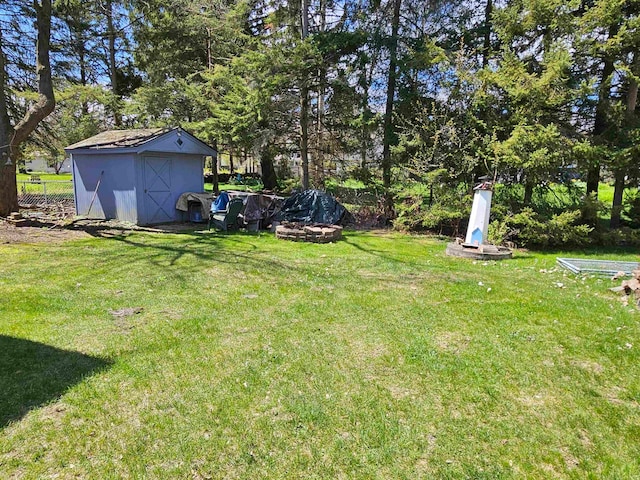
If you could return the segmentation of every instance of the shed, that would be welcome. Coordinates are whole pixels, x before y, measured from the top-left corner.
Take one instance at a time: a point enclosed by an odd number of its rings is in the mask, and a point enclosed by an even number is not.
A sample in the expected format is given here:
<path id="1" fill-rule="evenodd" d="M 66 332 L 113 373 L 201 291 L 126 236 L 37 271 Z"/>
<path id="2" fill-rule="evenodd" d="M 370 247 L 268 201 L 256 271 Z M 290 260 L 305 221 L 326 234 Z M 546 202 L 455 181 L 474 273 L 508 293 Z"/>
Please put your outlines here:
<path id="1" fill-rule="evenodd" d="M 100 219 L 116 219 L 141 225 L 156 224 L 181 220 L 183 214 L 175 209 L 176 202 L 183 192 L 204 192 L 204 178 L 203 173 L 204 157 L 217 155 L 214 149 L 181 128 L 165 128 L 107 131 L 67 147 L 65 151 L 71 156 L 76 211 L 77 215 Z"/>

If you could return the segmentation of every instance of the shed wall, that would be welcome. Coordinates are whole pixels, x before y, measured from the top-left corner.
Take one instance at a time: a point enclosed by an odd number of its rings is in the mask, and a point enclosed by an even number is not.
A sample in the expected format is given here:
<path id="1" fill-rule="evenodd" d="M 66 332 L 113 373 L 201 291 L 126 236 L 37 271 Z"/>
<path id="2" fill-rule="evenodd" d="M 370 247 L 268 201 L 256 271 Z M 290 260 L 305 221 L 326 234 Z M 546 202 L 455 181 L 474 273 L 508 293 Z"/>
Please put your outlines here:
<path id="1" fill-rule="evenodd" d="M 135 169 L 134 164 L 135 154 L 91 153 L 93 154 L 73 154 L 73 177 L 75 192 L 77 214 L 97 219 L 116 219 L 134 223 L 138 223 L 138 209 L 136 192 Z M 91 202 L 97 185 L 99 179 L 100 184 L 92 206 Z"/>
<path id="2" fill-rule="evenodd" d="M 172 221 L 184 221 L 183 213 L 174 208 L 180 195 L 186 192 L 204 192 L 203 161 L 202 155 L 189 155 L 170 153 L 146 153 L 138 156 L 136 161 L 138 214 L 139 224 L 151 224 Z M 152 197 L 153 193 L 148 191 L 150 186 L 157 185 L 154 179 L 157 172 L 150 171 L 148 159 L 153 161 L 159 159 L 170 159 L 170 190 L 169 197 L 164 203 L 168 206 L 159 212 L 158 197 Z"/>
<path id="3" fill-rule="evenodd" d="M 212 149 L 184 132 L 174 130 L 142 146 L 142 150 L 146 152 L 159 152 L 164 153 L 171 152 L 176 155 L 182 155 L 184 156 L 210 154 L 205 152 Z"/>

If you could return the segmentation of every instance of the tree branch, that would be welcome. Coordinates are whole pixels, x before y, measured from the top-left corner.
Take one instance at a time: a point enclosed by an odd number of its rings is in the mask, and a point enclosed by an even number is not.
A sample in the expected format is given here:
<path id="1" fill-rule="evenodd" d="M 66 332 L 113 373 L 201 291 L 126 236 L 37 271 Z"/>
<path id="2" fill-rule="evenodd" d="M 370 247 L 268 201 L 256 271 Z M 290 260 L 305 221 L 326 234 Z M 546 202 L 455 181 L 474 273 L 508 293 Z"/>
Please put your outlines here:
<path id="1" fill-rule="evenodd" d="M 37 40 L 37 50 L 36 71 L 38 82 L 38 99 L 28 110 L 23 118 L 15 127 L 11 145 L 12 149 L 16 148 L 34 131 L 38 124 L 54 110 L 55 106 L 54 94 L 51 76 L 51 70 L 49 56 L 51 21 L 51 0 L 42 0 L 41 4 L 37 0 L 33 0 L 33 5 L 36 12 Z"/>

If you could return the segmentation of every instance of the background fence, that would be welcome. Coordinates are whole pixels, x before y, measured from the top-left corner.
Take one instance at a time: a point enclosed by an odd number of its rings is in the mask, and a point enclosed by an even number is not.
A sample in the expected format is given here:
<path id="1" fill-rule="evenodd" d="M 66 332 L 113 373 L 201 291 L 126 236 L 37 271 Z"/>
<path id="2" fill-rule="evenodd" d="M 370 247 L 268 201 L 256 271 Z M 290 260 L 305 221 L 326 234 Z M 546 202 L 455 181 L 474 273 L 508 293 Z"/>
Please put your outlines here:
<path id="1" fill-rule="evenodd" d="M 67 207 L 74 207 L 74 190 L 72 181 L 50 181 L 33 180 L 29 181 L 17 181 L 18 195 L 18 202 L 21 207 L 31 207 L 36 206 L 41 207 L 46 206 L 61 205 Z"/>

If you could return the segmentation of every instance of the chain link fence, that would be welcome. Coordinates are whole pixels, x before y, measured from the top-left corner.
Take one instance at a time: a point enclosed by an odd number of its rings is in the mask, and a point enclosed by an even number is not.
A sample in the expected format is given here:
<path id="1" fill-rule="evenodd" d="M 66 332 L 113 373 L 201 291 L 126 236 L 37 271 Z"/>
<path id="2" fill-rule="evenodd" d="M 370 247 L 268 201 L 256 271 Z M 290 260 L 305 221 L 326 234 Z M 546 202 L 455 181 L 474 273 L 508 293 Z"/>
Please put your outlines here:
<path id="1" fill-rule="evenodd" d="M 74 207 L 74 190 L 72 181 L 45 181 L 34 179 L 28 181 L 17 181 L 18 197 L 19 206 L 28 208 L 37 207 L 57 206 Z"/>

